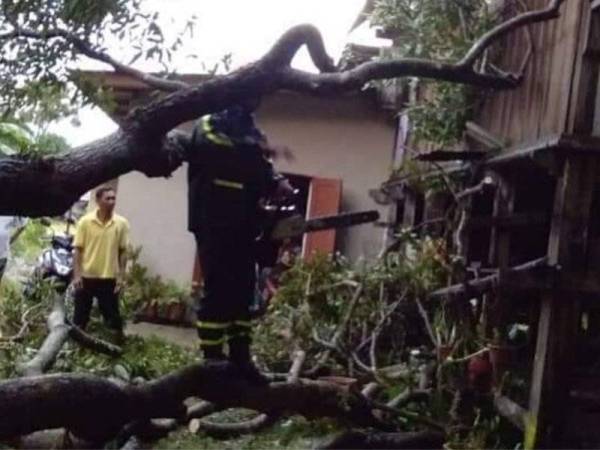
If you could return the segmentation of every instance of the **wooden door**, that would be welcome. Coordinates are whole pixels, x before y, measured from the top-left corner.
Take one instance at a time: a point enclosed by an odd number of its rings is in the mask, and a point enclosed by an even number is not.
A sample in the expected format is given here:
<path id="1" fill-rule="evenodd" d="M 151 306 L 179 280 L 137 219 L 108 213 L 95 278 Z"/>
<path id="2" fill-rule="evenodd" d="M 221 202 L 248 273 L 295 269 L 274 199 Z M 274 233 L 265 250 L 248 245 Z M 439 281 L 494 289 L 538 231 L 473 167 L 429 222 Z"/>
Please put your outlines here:
<path id="1" fill-rule="evenodd" d="M 307 206 L 307 219 L 321 216 L 337 214 L 340 208 L 342 188 L 342 184 L 341 180 L 334 179 L 312 178 L 310 185 Z M 302 257 L 305 259 L 316 253 L 322 253 L 329 254 L 334 252 L 336 232 L 335 230 L 326 230 L 305 234 L 303 240 L 303 246 Z"/>

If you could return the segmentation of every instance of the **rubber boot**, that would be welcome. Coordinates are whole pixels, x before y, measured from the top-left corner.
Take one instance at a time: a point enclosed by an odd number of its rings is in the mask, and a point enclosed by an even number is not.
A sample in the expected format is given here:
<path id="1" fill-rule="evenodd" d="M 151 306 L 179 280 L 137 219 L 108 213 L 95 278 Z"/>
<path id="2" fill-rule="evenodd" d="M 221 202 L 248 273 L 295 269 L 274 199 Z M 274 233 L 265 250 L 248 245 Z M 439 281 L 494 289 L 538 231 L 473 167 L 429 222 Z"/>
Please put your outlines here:
<path id="1" fill-rule="evenodd" d="M 203 356 L 204 362 L 209 363 L 215 363 L 226 362 L 227 358 L 223 351 L 223 347 L 220 345 L 209 345 L 205 346 L 201 346 L 201 352 Z"/>
<path id="2" fill-rule="evenodd" d="M 250 351 L 250 339 L 246 337 L 241 338 L 234 338 L 229 340 L 229 356 L 230 360 L 238 369 L 242 377 L 252 384 L 262 386 L 269 384 L 269 379 L 262 374 L 254 364 L 252 361 Z"/>

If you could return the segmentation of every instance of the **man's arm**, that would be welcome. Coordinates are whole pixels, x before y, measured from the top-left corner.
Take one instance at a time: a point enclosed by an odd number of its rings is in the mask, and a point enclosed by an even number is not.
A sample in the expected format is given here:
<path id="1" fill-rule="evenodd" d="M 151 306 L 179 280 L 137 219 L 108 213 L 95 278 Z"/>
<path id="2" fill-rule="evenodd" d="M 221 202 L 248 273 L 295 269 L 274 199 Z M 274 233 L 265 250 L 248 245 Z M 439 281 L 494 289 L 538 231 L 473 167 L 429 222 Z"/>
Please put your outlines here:
<path id="1" fill-rule="evenodd" d="M 127 262 L 128 258 L 127 257 L 127 249 L 119 249 L 119 266 L 117 276 L 117 282 L 116 289 L 120 291 L 124 286 L 126 276 Z"/>
<path id="2" fill-rule="evenodd" d="M 74 255 L 73 278 L 73 285 L 76 289 L 80 289 L 82 286 L 82 255 L 83 247 L 74 247 Z"/>
<path id="3" fill-rule="evenodd" d="M 124 288 L 126 273 L 128 257 L 129 239 L 129 225 L 127 221 L 120 236 L 118 260 L 118 267 L 116 281 L 117 281 L 115 289 L 119 291 Z"/>
<path id="4" fill-rule="evenodd" d="M 74 255 L 73 278 L 73 284 L 76 289 L 80 289 L 82 286 L 82 278 L 83 272 L 82 268 L 83 254 L 85 246 L 85 226 L 84 221 L 80 220 L 76 227 L 75 237 L 73 245 L 74 247 Z"/>

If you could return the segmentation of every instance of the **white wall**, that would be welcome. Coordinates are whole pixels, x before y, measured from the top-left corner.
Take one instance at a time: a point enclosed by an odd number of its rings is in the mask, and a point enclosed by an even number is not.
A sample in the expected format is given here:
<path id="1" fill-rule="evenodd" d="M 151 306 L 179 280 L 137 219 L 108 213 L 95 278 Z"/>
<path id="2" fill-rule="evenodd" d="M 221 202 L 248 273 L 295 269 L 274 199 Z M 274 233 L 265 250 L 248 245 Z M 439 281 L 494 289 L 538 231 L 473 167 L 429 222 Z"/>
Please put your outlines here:
<path id="1" fill-rule="evenodd" d="M 195 248 L 193 236 L 187 231 L 187 200 L 186 167 L 181 167 L 169 179 L 159 178 L 150 179 L 139 173 L 131 173 L 119 179 L 117 204 L 116 211 L 130 220 L 131 230 L 131 237 L 133 245 L 142 245 L 141 262 L 150 268 L 152 272 L 181 283 L 191 283 Z"/>
<path id="2" fill-rule="evenodd" d="M 367 96 L 355 96 L 339 99 L 320 99 L 285 92 L 266 100 L 258 112 L 258 122 L 273 142 L 290 146 L 297 159 L 292 163 L 281 160 L 276 161 L 277 170 L 318 177 L 343 179 L 342 211 L 377 208 L 368 195 L 368 190 L 377 186 L 390 175 L 394 130 L 393 123 L 377 110 L 373 101 Z M 142 262 L 154 272 L 183 283 L 190 282 L 193 267 L 194 249 L 193 237 L 187 230 L 187 199 L 186 168 L 181 168 L 169 179 L 149 179 L 136 172 L 119 178 L 117 211 L 131 222 L 133 243 L 143 246 Z M 363 256 L 372 257 L 381 249 L 383 230 L 370 224 L 338 232 L 338 246 L 346 255 L 355 260 Z"/>
<path id="3" fill-rule="evenodd" d="M 392 121 L 387 119 L 367 96 L 354 96 L 335 100 L 300 96 L 292 93 L 279 95 L 264 102 L 259 112 L 258 121 L 266 131 L 270 140 L 276 143 L 288 145 L 297 157 L 292 163 L 282 160 L 276 163 L 277 168 L 282 171 L 325 178 L 341 179 L 343 184 L 342 211 L 379 209 L 384 221 L 386 217 L 385 210 L 374 203 L 368 194 L 368 190 L 376 187 L 389 176 L 392 163 L 393 140 L 395 131 Z M 375 256 L 381 248 L 383 230 L 370 224 L 338 231 L 338 246 L 346 255 L 355 260 L 363 256 L 369 258 Z"/>

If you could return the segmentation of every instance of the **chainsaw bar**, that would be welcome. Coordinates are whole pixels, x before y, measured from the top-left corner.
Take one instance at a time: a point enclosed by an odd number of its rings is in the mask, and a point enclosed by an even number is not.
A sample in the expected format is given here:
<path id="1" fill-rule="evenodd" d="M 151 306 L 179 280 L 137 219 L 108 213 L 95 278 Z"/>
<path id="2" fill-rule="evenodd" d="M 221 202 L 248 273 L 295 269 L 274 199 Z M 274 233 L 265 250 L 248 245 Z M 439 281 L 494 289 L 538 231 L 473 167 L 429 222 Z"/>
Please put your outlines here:
<path id="1" fill-rule="evenodd" d="M 280 240 L 301 235 L 305 233 L 313 232 L 330 229 L 344 228 L 377 221 L 379 218 L 379 212 L 375 210 L 344 213 L 336 215 L 318 217 L 306 220 L 300 215 L 292 216 L 279 221 L 270 236 L 274 240 Z"/>

